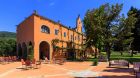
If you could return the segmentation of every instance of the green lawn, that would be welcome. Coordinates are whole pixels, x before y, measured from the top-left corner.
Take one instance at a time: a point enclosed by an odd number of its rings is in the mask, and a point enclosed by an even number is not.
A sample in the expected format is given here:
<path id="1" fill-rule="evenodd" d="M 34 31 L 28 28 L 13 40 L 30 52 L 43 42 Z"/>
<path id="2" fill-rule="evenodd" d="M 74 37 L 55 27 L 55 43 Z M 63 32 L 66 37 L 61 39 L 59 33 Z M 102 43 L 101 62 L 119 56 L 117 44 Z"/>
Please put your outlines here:
<path id="1" fill-rule="evenodd" d="M 124 51 L 122 56 L 120 52 L 116 52 L 112 51 L 111 56 L 111 60 L 115 60 L 122 59 L 129 61 L 131 63 L 136 62 L 140 62 L 140 53 L 134 54 L 134 56 L 132 58 L 130 54 L 131 53 L 125 52 Z M 106 55 L 106 52 L 102 52 L 103 55 Z"/>
<path id="2" fill-rule="evenodd" d="M 140 62 L 140 53 L 134 54 L 132 58 L 129 52 L 123 52 L 123 54 L 122 56 L 120 52 L 112 51 L 111 54 L 111 58 L 109 59 L 114 60 L 126 60 L 130 62 L 132 64 L 134 62 Z M 98 58 L 93 58 L 95 57 L 91 58 L 89 58 L 85 61 L 98 61 Z M 102 55 L 106 57 L 106 52 L 101 52 Z"/>

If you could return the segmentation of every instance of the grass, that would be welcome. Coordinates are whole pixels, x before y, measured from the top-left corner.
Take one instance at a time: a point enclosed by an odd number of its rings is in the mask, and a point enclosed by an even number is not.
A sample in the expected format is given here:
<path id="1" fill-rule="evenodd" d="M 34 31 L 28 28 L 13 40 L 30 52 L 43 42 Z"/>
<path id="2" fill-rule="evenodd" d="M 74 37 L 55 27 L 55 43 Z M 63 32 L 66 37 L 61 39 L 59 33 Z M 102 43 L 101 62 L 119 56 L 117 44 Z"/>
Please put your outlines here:
<path id="1" fill-rule="evenodd" d="M 133 53 L 133 58 L 130 53 L 125 51 L 124 51 L 122 56 L 121 53 L 117 51 L 111 51 L 110 61 L 111 60 L 125 60 L 129 61 L 129 63 L 133 64 L 133 62 L 140 62 L 140 53 L 134 54 Z M 92 57 L 87 59 L 84 61 L 97 62 L 98 62 L 98 58 L 94 58 L 94 56 Z M 102 54 L 105 58 L 106 56 L 106 52 L 101 52 L 101 56 Z M 74 60 L 72 61 L 82 61 L 78 59 Z"/>
<path id="2" fill-rule="evenodd" d="M 122 60 L 126 60 L 130 62 L 132 64 L 134 62 L 140 62 L 140 53 L 134 54 L 132 58 L 131 55 L 129 52 L 123 52 L 123 54 L 122 56 L 120 52 L 118 52 L 112 51 L 110 59 L 113 60 L 117 60 L 121 59 Z M 104 55 L 106 55 L 106 53 L 104 52 L 101 53 Z"/>
<path id="3" fill-rule="evenodd" d="M 122 56 L 121 53 L 116 51 L 111 51 L 111 55 L 110 59 L 113 60 L 126 60 L 130 62 L 132 64 L 134 62 L 140 62 L 140 53 L 134 54 L 132 58 L 131 55 L 129 52 L 124 51 Z M 96 58 L 89 58 L 85 61 L 91 61 L 94 62 L 99 60 Z M 102 52 L 100 53 L 104 56 L 106 56 L 106 52 Z"/>

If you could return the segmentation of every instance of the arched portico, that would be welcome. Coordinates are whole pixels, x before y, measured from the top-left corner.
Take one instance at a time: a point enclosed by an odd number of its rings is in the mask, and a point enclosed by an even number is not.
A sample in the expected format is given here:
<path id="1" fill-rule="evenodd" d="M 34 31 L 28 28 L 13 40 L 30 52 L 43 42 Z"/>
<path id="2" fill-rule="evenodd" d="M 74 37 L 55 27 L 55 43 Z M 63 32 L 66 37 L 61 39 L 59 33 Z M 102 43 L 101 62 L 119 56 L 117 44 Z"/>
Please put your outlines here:
<path id="1" fill-rule="evenodd" d="M 26 60 L 28 56 L 27 47 L 26 43 L 22 43 L 22 58 Z"/>
<path id="2" fill-rule="evenodd" d="M 20 43 L 18 45 L 18 49 L 17 54 L 19 59 L 21 59 L 23 55 L 21 54 L 23 54 L 22 51 L 22 47 Z"/>

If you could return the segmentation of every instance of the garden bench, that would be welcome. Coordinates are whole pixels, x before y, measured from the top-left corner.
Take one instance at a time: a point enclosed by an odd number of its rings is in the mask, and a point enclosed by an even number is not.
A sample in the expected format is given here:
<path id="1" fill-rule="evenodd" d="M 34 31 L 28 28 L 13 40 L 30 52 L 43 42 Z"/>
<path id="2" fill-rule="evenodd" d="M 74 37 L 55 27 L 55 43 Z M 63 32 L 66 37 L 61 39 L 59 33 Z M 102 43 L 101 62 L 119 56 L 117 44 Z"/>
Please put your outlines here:
<path id="1" fill-rule="evenodd" d="M 125 60 L 111 60 L 113 61 L 109 61 L 109 67 L 112 66 L 127 66 L 129 69 L 129 62 Z"/>
<path id="2" fill-rule="evenodd" d="M 136 78 L 140 78 L 140 72 L 136 72 Z"/>
<path id="3" fill-rule="evenodd" d="M 67 60 L 64 58 L 54 58 L 54 63 L 57 64 L 62 64 Z"/>
<path id="4" fill-rule="evenodd" d="M 140 62 L 133 62 L 133 68 L 135 73 L 138 72 L 140 72 Z"/>

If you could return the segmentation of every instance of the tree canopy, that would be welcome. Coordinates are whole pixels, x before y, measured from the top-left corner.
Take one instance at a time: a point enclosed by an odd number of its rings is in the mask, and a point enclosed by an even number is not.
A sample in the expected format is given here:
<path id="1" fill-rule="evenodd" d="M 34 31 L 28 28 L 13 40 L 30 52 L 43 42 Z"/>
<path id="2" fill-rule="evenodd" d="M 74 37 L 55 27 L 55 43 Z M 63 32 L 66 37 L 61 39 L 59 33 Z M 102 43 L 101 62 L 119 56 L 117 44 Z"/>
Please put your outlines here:
<path id="1" fill-rule="evenodd" d="M 107 3 L 103 5 L 96 9 L 88 10 L 83 21 L 84 21 L 84 25 L 86 36 L 87 36 L 86 43 L 88 47 L 90 46 L 94 46 L 100 49 L 101 51 L 101 48 L 104 48 L 107 53 L 107 57 L 109 61 L 110 57 L 111 52 L 110 51 L 112 47 L 113 46 L 115 41 L 120 40 L 124 38 L 126 39 L 122 41 L 124 44 L 131 44 L 129 43 L 133 41 L 133 38 L 131 36 L 133 35 L 132 30 L 133 28 L 134 30 L 134 25 L 136 21 L 136 18 L 134 18 L 135 14 L 129 14 L 127 18 L 124 17 L 124 15 L 120 16 L 120 13 L 122 9 L 123 5 L 124 4 L 119 4 L 111 5 Z"/>
<path id="2" fill-rule="evenodd" d="M 11 56 L 16 55 L 16 40 L 14 39 L 0 39 L 0 56 Z"/>

